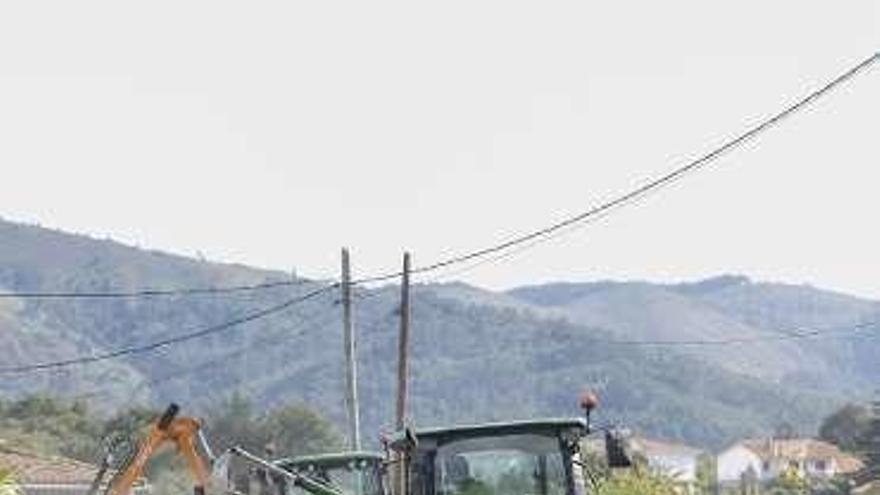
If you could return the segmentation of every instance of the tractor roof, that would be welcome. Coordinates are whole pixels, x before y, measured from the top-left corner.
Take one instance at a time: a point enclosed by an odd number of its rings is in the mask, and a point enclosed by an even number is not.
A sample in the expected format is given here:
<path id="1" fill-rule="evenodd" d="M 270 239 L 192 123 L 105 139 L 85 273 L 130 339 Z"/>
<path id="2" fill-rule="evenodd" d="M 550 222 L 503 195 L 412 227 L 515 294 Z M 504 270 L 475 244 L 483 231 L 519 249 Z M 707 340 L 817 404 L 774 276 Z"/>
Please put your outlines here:
<path id="1" fill-rule="evenodd" d="M 353 461 L 363 461 L 379 463 L 384 461 L 384 455 L 378 452 L 362 451 L 351 451 L 349 452 L 342 452 L 301 456 L 282 459 L 275 461 L 276 464 L 286 468 L 289 467 L 311 465 L 319 465 L 329 467 L 344 466 Z"/>
<path id="2" fill-rule="evenodd" d="M 544 418 L 539 419 L 499 422 L 418 429 L 412 430 L 418 441 L 431 440 L 441 443 L 464 439 L 521 434 L 533 434 L 556 435 L 561 431 L 570 430 L 577 430 L 583 433 L 586 429 L 586 422 L 580 418 Z M 395 434 L 391 440 L 391 446 L 396 449 L 404 448 L 407 441 L 407 432 L 403 431 Z"/>

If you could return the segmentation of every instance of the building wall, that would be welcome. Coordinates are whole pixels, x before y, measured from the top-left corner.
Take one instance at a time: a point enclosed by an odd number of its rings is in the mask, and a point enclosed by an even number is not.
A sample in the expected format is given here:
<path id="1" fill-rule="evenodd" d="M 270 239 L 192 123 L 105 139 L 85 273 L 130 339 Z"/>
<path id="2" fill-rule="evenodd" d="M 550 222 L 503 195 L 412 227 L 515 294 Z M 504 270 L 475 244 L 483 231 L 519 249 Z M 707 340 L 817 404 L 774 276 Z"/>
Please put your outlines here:
<path id="1" fill-rule="evenodd" d="M 761 459 L 752 451 L 742 446 L 736 445 L 720 453 L 717 457 L 717 478 L 719 483 L 724 483 L 739 482 L 743 474 L 751 467 L 760 480 L 763 472 Z"/>
<path id="2" fill-rule="evenodd" d="M 764 479 L 774 479 L 795 466 L 799 475 L 815 478 L 832 478 L 837 472 L 837 466 L 834 459 L 776 459 L 769 463 L 769 468 L 765 473 Z"/>
<path id="3" fill-rule="evenodd" d="M 807 462 L 805 468 L 807 475 L 811 476 L 829 478 L 834 477 L 837 473 L 838 469 L 836 461 L 833 459 L 825 459 L 820 462 L 816 460 L 811 460 Z"/>
<path id="4" fill-rule="evenodd" d="M 765 462 L 747 447 L 736 445 L 718 455 L 717 460 L 718 478 L 719 482 L 729 483 L 739 481 L 749 467 L 753 469 L 759 480 L 764 481 L 776 479 L 789 470 L 795 469 L 799 475 L 814 478 L 830 478 L 836 475 L 838 471 L 837 463 L 834 458 L 820 459 L 787 458 L 785 457 L 775 458 Z"/>

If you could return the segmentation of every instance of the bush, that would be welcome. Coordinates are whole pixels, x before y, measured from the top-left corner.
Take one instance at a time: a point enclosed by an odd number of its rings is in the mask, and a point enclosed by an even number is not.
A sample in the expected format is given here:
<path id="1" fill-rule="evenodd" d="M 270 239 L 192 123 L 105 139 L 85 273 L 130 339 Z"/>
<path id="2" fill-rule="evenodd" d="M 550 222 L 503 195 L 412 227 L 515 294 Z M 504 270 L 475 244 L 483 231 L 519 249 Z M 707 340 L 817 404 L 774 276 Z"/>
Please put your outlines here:
<path id="1" fill-rule="evenodd" d="M 597 492 L 600 495 L 677 495 L 674 480 L 668 476 L 642 467 L 638 467 L 622 473 L 613 474 L 601 483 Z"/>
<path id="2" fill-rule="evenodd" d="M 19 495 L 21 492 L 15 480 L 14 474 L 11 470 L 1 467 L 0 468 L 0 495 Z"/>

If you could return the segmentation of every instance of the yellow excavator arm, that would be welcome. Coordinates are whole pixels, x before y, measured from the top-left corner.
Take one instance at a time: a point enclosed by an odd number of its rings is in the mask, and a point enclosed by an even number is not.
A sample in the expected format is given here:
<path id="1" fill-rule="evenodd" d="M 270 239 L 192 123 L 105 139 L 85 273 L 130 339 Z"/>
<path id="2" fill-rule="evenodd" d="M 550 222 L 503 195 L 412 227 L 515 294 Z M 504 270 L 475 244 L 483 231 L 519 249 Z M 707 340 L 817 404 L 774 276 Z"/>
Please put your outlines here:
<path id="1" fill-rule="evenodd" d="M 173 444 L 186 461 L 189 472 L 194 482 L 194 495 L 205 495 L 210 476 L 208 468 L 196 449 L 195 440 L 200 439 L 207 455 L 211 457 L 216 469 L 229 464 L 223 460 L 233 456 L 239 457 L 276 476 L 282 477 L 313 495 L 343 495 L 342 491 L 331 485 L 297 473 L 287 471 L 272 462 L 249 453 L 235 446 L 215 460 L 200 432 L 201 426 L 199 421 L 190 417 L 177 417 L 180 408 L 175 404 L 171 404 L 161 417 L 150 424 L 135 451 L 118 470 L 105 490 L 103 495 L 131 495 L 132 486 L 143 476 L 145 465 L 157 449 L 165 444 Z M 103 475 L 109 470 L 111 457 L 108 453 L 94 481 L 88 495 L 96 495 L 102 483 Z M 224 477 L 228 483 L 228 473 Z M 227 489 L 226 493 L 233 493 Z"/>
<path id="2" fill-rule="evenodd" d="M 198 420 L 190 417 L 176 417 L 179 407 L 172 403 L 161 417 L 150 424 L 135 453 L 125 465 L 115 474 L 104 495 L 129 495 L 135 482 L 142 477 L 146 463 L 157 449 L 165 444 L 174 444 L 179 454 L 183 456 L 194 482 L 194 495 L 205 495 L 205 489 L 208 483 L 209 473 L 205 463 L 196 450 L 195 441 L 201 426 Z"/>

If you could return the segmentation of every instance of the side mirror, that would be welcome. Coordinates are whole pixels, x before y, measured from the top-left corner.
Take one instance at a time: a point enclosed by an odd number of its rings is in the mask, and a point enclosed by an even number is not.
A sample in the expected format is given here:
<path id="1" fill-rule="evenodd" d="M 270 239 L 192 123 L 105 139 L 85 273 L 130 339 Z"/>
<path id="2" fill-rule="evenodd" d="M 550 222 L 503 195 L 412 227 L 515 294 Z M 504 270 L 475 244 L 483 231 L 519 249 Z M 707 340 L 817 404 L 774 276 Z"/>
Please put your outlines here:
<path id="1" fill-rule="evenodd" d="M 404 435 L 406 448 L 407 451 L 414 451 L 418 446 L 418 439 L 414 431 L 411 427 L 407 426 L 404 431 Z"/>
<path id="2" fill-rule="evenodd" d="M 626 446 L 626 441 L 623 435 L 618 431 L 610 429 L 605 432 L 605 444 L 608 466 L 611 468 L 628 468 L 632 466 L 632 458 Z"/>

